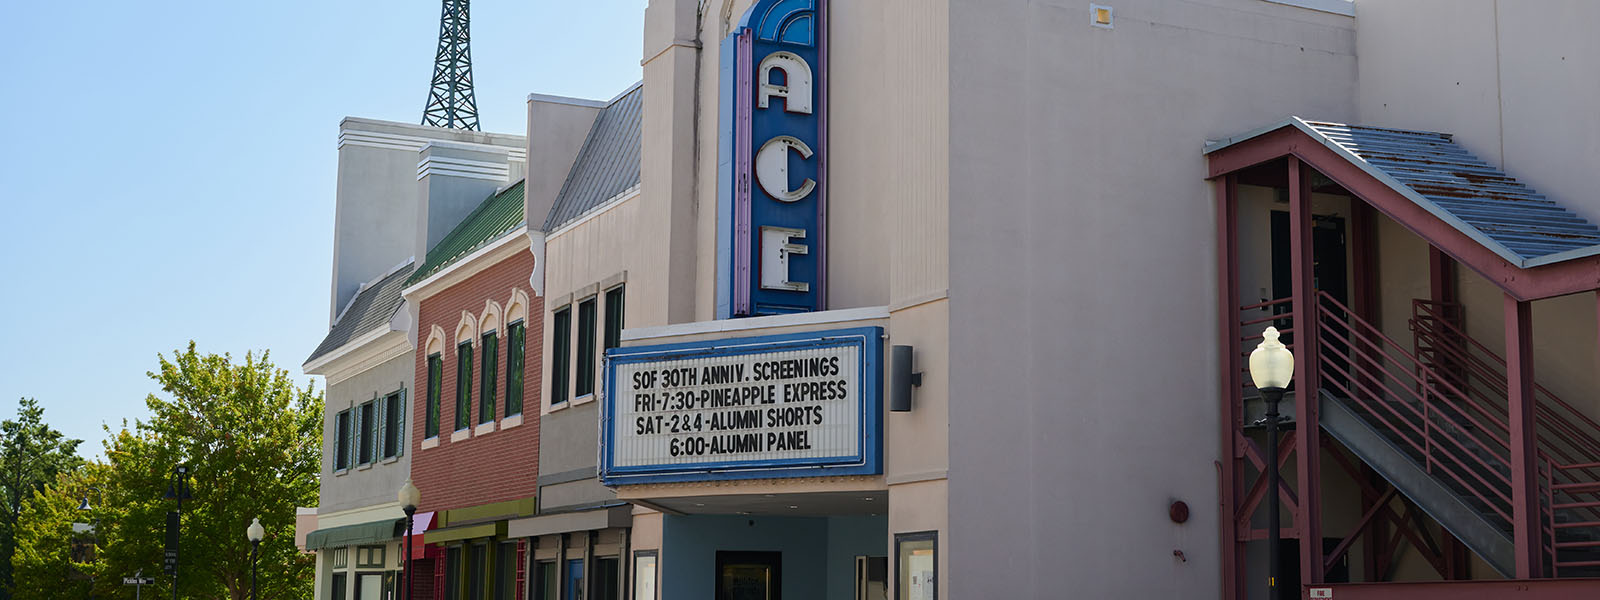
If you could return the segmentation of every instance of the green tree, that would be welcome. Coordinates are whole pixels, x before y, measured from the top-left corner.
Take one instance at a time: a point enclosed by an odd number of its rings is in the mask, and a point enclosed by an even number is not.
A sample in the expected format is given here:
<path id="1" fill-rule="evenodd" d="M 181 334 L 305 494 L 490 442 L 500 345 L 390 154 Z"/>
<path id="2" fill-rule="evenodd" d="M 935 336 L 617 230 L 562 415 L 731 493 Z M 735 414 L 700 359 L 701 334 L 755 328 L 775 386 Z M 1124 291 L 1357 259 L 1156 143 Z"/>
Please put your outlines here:
<path id="1" fill-rule="evenodd" d="M 25 501 L 17 527 L 17 546 L 13 561 L 17 597 L 33 600 L 77 600 L 89 597 L 91 580 L 95 576 L 94 551 L 97 531 L 79 508 L 82 497 L 88 494 L 91 483 L 90 468 L 86 466 L 61 474 L 54 483 L 42 490 L 36 491 Z"/>
<path id="2" fill-rule="evenodd" d="M 69 439 L 46 424 L 43 419 L 43 410 L 34 399 L 24 398 L 19 401 L 17 419 L 0 422 L 0 500 L 4 505 L 0 510 L 0 600 L 13 599 L 13 557 L 16 551 L 17 527 L 26 501 L 55 481 L 62 474 L 82 463 L 75 453 L 81 440 Z"/>
<path id="3" fill-rule="evenodd" d="M 165 393 L 165 398 L 152 394 L 145 400 L 151 417 L 123 427 L 105 442 L 105 463 L 89 470 L 103 469 L 98 497 L 89 495 L 92 508 L 83 520 L 100 522 L 96 560 L 84 569 L 95 576 L 95 597 L 126 596 L 120 579 L 141 570 L 159 582 L 143 591 L 150 598 L 170 596 L 171 579 L 161 574 L 166 513 L 177 506 L 165 497 L 176 464 L 188 465 L 192 498 L 183 501 L 179 589 L 182 599 L 241 600 L 250 597 L 250 545 L 244 533 L 253 518 L 259 517 L 267 532 L 260 548 L 260 599 L 267 600 L 310 598 L 312 594 L 314 560 L 294 547 L 295 508 L 317 503 L 323 397 L 320 392 L 296 386 L 287 371 L 274 367 L 266 353 L 235 363 L 230 355 L 199 354 L 191 341 L 187 349 L 159 359 L 159 370 L 149 373 Z M 61 528 L 40 526 L 38 545 L 59 538 Z M 51 507 L 64 506 L 58 498 Z"/>

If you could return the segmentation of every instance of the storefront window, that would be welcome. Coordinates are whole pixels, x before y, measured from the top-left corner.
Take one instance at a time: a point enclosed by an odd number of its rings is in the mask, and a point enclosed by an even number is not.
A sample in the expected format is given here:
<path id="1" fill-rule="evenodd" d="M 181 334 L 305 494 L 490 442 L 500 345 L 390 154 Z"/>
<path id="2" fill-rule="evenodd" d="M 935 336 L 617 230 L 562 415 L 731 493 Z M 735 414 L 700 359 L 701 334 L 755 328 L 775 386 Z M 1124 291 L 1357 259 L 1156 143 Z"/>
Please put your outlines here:
<path id="1" fill-rule="evenodd" d="M 648 551 L 637 551 L 634 555 L 632 600 L 655 600 L 656 596 L 657 572 L 657 553 L 653 550 Z"/>
<path id="2" fill-rule="evenodd" d="M 538 581 L 535 596 L 536 600 L 556 600 L 558 596 L 558 579 L 555 561 L 541 561 L 536 566 Z"/>
<path id="3" fill-rule="evenodd" d="M 937 596 L 937 533 L 931 531 L 895 535 L 896 556 L 896 600 L 935 600 Z"/>

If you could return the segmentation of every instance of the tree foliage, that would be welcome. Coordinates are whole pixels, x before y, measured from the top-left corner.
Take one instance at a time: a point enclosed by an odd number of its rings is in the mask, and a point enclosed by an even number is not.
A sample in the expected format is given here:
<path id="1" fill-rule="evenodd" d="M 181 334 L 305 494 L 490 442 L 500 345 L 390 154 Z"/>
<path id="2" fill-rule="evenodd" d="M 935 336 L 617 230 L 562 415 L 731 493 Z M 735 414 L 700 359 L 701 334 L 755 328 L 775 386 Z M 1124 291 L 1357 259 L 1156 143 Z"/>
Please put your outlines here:
<path id="1" fill-rule="evenodd" d="M 18 525 L 25 503 L 61 475 L 75 468 L 82 461 L 75 455 L 81 440 L 69 439 L 46 424 L 43 419 L 43 410 L 34 399 L 24 398 L 20 401 L 16 418 L 0 422 L 0 500 L 4 505 L 0 510 L 0 600 L 19 596 L 13 596 L 13 559 L 16 549 Z"/>
<path id="2" fill-rule="evenodd" d="M 100 522 L 98 555 L 86 569 L 95 576 L 95 597 L 121 597 L 129 594 L 120 579 L 142 569 L 145 576 L 155 576 L 158 583 L 143 590 L 157 598 L 171 595 L 171 578 L 162 574 L 165 516 L 178 505 L 166 497 L 176 464 L 188 465 L 191 498 L 183 500 L 179 576 L 180 598 L 241 600 L 250 596 L 250 545 L 244 532 L 256 516 L 267 530 L 259 555 L 260 599 L 269 600 L 311 597 L 314 561 L 294 546 L 295 508 L 317 503 L 322 405 L 322 393 L 297 387 L 286 371 L 275 367 L 265 352 L 236 364 L 229 354 L 200 354 L 192 341 L 186 350 L 159 357 L 159 369 L 149 374 L 166 394 L 146 397 L 150 418 L 123 427 L 105 442 L 105 463 L 85 470 L 98 483 L 100 499 L 91 494 L 88 518 Z M 40 518 L 50 515 L 72 495 L 64 485 L 56 500 L 41 500 Z M 27 543 L 47 544 L 62 531 L 57 525 L 43 527 Z"/>
<path id="3" fill-rule="evenodd" d="M 92 577 L 96 574 L 93 553 L 97 532 L 80 507 L 81 498 L 91 494 L 92 470 L 99 465 L 88 465 L 59 475 L 56 481 L 44 490 L 36 491 L 24 503 L 17 534 L 18 544 L 13 561 L 18 586 L 15 597 L 33 600 L 76 600 L 89 597 Z"/>

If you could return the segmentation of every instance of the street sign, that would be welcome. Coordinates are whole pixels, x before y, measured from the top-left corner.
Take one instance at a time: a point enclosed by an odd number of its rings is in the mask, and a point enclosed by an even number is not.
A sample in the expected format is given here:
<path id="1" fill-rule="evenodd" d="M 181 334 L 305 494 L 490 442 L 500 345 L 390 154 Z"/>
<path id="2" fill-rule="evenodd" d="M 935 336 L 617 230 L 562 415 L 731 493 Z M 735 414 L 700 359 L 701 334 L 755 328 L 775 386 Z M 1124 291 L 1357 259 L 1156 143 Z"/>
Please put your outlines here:
<path id="1" fill-rule="evenodd" d="M 157 581 L 152 577 L 124 577 L 122 581 L 124 585 L 152 585 Z"/>

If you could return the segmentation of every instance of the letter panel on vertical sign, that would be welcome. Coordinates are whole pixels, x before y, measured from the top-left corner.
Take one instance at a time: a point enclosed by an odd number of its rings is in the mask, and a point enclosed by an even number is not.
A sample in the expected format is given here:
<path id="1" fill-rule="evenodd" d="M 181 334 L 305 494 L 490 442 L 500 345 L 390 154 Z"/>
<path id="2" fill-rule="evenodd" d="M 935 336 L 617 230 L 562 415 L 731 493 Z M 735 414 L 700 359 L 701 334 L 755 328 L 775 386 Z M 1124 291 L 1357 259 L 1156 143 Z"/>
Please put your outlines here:
<path id="1" fill-rule="evenodd" d="M 720 81 L 726 94 L 720 123 L 723 138 L 719 143 L 719 272 L 718 317 L 723 318 L 815 311 L 825 309 L 826 111 L 825 0 L 760 0 L 745 14 L 739 26 L 722 45 L 723 63 Z"/>

